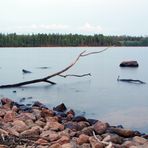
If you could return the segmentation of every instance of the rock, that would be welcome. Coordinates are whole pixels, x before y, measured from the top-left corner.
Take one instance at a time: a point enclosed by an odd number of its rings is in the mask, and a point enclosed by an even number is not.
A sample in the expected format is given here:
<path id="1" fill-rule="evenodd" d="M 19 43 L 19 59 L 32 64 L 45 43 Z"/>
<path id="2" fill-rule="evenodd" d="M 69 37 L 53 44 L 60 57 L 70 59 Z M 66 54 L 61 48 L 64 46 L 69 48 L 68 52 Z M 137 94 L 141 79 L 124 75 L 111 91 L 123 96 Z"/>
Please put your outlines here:
<path id="1" fill-rule="evenodd" d="M 67 109 L 64 103 L 61 103 L 61 104 L 53 108 L 53 110 L 60 112 L 63 112 L 67 110 Z"/>
<path id="2" fill-rule="evenodd" d="M 138 67 L 139 65 L 137 61 L 124 61 L 120 63 L 120 67 Z"/>
<path id="3" fill-rule="evenodd" d="M 123 138 L 115 134 L 106 134 L 107 136 L 102 140 L 105 142 L 111 142 L 117 144 L 122 144 L 123 142 Z"/>
<path id="4" fill-rule="evenodd" d="M 80 148 L 91 148 L 91 145 L 87 143 L 83 143 L 85 144 L 82 144 Z"/>
<path id="5" fill-rule="evenodd" d="M 5 110 L 0 108 L 0 117 L 5 117 L 3 116 L 7 113 L 6 112 Z"/>
<path id="6" fill-rule="evenodd" d="M 46 124 L 45 122 L 38 120 L 34 123 L 37 125 L 43 128 Z"/>
<path id="7" fill-rule="evenodd" d="M 95 119 L 87 119 L 87 120 L 91 126 L 92 125 L 93 125 L 99 121 Z"/>
<path id="8" fill-rule="evenodd" d="M 45 105 L 38 101 L 35 101 L 32 106 L 33 107 L 46 108 L 47 110 L 47 107 Z"/>
<path id="9" fill-rule="evenodd" d="M 77 142 L 80 146 L 81 145 L 85 143 L 88 143 L 89 141 L 89 136 L 84 134 L 81 134 L 77 140 Z"/>
<path id="10" fill-rule="evenodd" d="M 79 123 L 78 121 L 79 129 L 80 130 L 81 130 L 91 125 L 87 122 L 85 121 L 80 121 Z"/>
<path id="11" fill-rule="evenodd" d="M 12 135 L 19 137 L 19 133 L 14 129 L 10 127 L 6 129 L 8 130 L 7 131 Z"/>
<path id="12" fill-rule="evenodd" d="M 41 117 L 45 118 L 46 117 L 53 117 L 54 116 L 54 112 L 51 110 L 43 108 L 41 111 Z"/>
<path id="13" fill-rule="evenodd" d="M 12 104 L 13 101 L 11 99 L 7 98 L 2 98 L 1 101 L 2 105 L 8 104 Z"/>
<path id="14" fill-rule="evenodd" d="M 87 121 L 87 119 L 85 117 L 81 116 L 78 116 L 74 117 L 72 121 L 74 122 Z"/>
<path id="15" fill-rule="evenodd" d="M 93 137 L 89 137 L 89 141 L 90 143 L 92 148 L 104 148 L 104 145 L 100 142 L 99 142 Z"/>
<path id="16" fill-rule="evenodd" d="M 69 112 L 68 110 L 66 114 L 68 115 L 69 114 L 73 114 L 71 115 L 75 116 L 75 113 L 73 109 L 70 109 Z"/>
<path id="17" fill-rule="evenodd" d="M 136 137 L 133 137 L 133 141 L 134 141 L 140 144 L 144 144 L 144 143 L 148 142 L 148 140 L 147 140 L 144 138 L 138 136 L 134 136 Z"/>
<path id="18" fill-rule="evenodd" d="M 35 144 L 42 145 L 47 145 L 49 142 L 46 140 L 41 138 L 39 139 L 35 142 Z"/>
<path id="19" fill-rule="evenodd" d="M 57 143 L 53 144 L 49 147 L 52 148 L 62 148 L 61 144 Z"/>
<path id="20" fill-rule="evenodd" d="M 131 146 L 136 146 L 136 143 L 133 141 L 125 141 L 121 146 L 121 147 L 126 148 L 131 148 Z"/>
<path id="21" fill-rule="evenodd" d="M 66 136 L 62 136 L 59 140 L 55 141 L 61 145 L 65 144 L 70 142 L 70 138 Z"/>
<path id="22" fill-rule="evenodd" d="M 87 136 L 92 136 L 93 134 L 94 128 L 91 126 L 84 128 L 81 132 L 80 130 L 80 134 L 78 132 L 78 135 L 82 134 L 89 135 Z"/>
<path id="23" fill-rule="evenodd" d="M 118 128 L 111 127 L 110 130 L 111 132 L 115 133 L 120 136 L 127 138 L 132 137 L 135 135 L 135 132 L 131 130 L 128 129 Z"/>
<path id="24" fill-rule="evenodd" d="M 70 121 L 64 124 L 65 128 L 68 128 L 74 131 L 78 131 L 80 128 L 80 127 L 77 122 L 72 122 Z"/>
<path id="25" fill-rule="evenodd" d="M 8 132 L 0 128 L 0 135 L 8 135 Z"/>
<path id="26" fill-rule="evenodd" d="M 22 132 L 28 129 L 28 126 L 25 124 L 26 123 L 20 120 L 15 120 L 12 124 L 12 129 L 16 130 L 18 132 Z"/>
<path id="27" fill-rule="evenodd" d="M 40 131 L 40 127 L 36 126 L 35 126 L 30 129 L 26 130 L 21 133 L 20 132 L 20 137 L 28 137 L 26 138 L 32 137 L 30 138 L 35 137 L 39 137 Z"/>
<path id="28" fill-rule="evenodd" d="M 11 111 L 7 111 L 4 117 L 4 122 L 10 122 L 14 121 L 14 120 L 16 117 L 15 112 Z"/>
<path id="29" fill-rule="evenodd" d="M 33 72 L 23 69 L 22 68 L 22 72 L 25 74 L 28 74 Z"/>
<path id="30" fill-rule="evenodd" d="M 60 131 L 64 130 L 64 125 L 61 124 L 57 122 L 47 122 L 44 128 L 44 130 L 49 130 L 50 129 L 55 131 L 59 131 L 60 129 Z"/>
<path id="31" fill-rule="evenodd" d="M 65 143 L 67 144 L 63 144 L 62 147 L 63 148 L 74 148 L 72 144 L 70 143 Z"/>
<path id="32" fill-rule="evenodd" d="M 95 126 L 93 126 L 96 133 L 101 135 L 101 134 L 105 133 L 106 129 L 107 131 L 108 125 L 107 123 L 104 123 L 100 121 L 97 122 L 93 125 Z"/>
<path id="33" fill-rule="evenodd" d="M 41 137 L 50 141 L 50 142 L 58 140 L 60 138 L 58 133 L 54 131 L 48 130 L 47 131 L 43 131 L 40 136 Z"/>

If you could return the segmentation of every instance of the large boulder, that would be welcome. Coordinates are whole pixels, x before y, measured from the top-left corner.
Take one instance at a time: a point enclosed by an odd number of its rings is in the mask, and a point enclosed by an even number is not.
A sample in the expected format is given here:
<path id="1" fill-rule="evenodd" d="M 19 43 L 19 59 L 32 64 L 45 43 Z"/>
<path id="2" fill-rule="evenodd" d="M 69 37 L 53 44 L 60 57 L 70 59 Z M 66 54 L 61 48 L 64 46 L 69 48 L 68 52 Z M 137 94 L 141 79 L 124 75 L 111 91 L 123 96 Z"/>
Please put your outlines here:
<path id="1" fill-rule="evenodd" d="M 137 61 L 124 61 L 120 63 L 120 67 L 138 67 L 139 65 Z"/>

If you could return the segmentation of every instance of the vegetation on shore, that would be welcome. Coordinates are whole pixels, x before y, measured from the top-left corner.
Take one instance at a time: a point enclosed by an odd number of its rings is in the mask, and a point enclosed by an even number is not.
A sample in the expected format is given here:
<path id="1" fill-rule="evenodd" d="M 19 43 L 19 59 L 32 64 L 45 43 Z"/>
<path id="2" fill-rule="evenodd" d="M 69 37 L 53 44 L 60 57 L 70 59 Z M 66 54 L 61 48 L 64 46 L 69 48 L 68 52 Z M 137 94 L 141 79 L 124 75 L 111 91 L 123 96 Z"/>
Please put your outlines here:
<path id="1" fill-rule="evenodd" d="M 61 46 L 148 46 L 148 37 L 143 37 L 121 36 L 105 36 L 101 34 L 89 35 L 70 34 L 38 34 L 24 35 L 20 35 L 15 33 L 9 34 L 4 34 L 0 33 L 0 47 L 42 47 Z"/>

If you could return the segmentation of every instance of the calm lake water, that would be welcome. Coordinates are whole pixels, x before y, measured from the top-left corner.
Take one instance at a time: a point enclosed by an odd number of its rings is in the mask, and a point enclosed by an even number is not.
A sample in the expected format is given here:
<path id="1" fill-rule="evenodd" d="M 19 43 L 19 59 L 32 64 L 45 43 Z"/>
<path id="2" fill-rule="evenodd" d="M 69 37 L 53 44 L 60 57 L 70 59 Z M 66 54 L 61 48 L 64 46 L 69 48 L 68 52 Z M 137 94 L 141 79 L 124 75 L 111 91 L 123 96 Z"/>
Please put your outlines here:
<path id="1" fill-rule="evenodd" d="M 148 53 L 148 47 L 112 47 L 103 53 L 82 57 L 77 64 L 64 74 L 78 74 L 91 73 L 92 77 L 84 77 L 80 78 L 74 77 L 69 77 L 65 78 L 57 77 L 51 79 L 52 81 L 57 82 L 57 85 L 52 86 L 49 84 L 43 83 L 25 86 L 20 88 L 4 89 L 0 89 L 0 98 L 5 97 L 11 98 L 19 102 L 23 97 L 27 99 L 21 103 L 29 103 L 37 100 L 47 104 L 50 108 L 64 102 L 67 107 L 75 109 L 78 114 L 82 114 L 89 118 L 96 118 L 100 120 L 106 121 L 113 125 L 117 125 L 121 124 L 125 127 L 148 133 L 148 84 L 143 85 L 121 82 L 117 82 L 118 74 L 122 78 L 126 78 L 139 79 L 148 83 L 148 70 L 147 65 L 148 61 L 147 57 Z M 0 84 L 6 84 L 29 80 L 37 78 L 41 78 L 58 71 L 64 68 L 74 61 L 78 54 L 84 50 L 90 51 L 100 51 L 106 47 L 83 47 L 81 48 L 71 47 L 65 48 L 0 48 Z M 139 63 L 139 68 L 120 68 L 119 66 L 120 62 L 126 60 L 137 60 Z M 26 69 L 33 72 L 30 74 L 22 74 L 22 69 Z M 49 67 L 46 69 L 42 69 L 39 67 Z"/>

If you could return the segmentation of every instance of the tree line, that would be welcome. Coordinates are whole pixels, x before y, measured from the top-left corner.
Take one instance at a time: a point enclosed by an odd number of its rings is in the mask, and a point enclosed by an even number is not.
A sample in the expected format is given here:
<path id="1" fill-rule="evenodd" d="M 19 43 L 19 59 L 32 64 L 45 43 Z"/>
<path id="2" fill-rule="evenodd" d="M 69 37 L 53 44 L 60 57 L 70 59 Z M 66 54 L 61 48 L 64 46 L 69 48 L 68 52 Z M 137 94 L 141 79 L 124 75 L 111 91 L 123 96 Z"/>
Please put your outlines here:
<path id="1" fill-rule="evenodd" d="M 42 47 L 61 46 L 148 46 L 148 37 L 141 37 L 123 36 L 105 36 L 102 34 L 88 35 L 70 34 L 40 34 L 42 33 L 37 34 L 21 35 L 14 33 L 8 34 L 4 34 L 0 33 L 0 47 Z"/>

